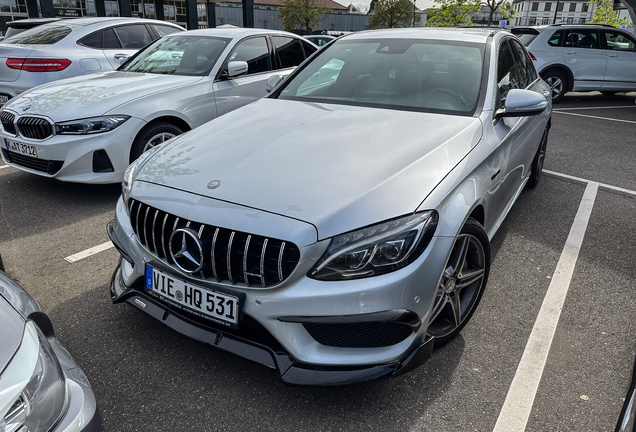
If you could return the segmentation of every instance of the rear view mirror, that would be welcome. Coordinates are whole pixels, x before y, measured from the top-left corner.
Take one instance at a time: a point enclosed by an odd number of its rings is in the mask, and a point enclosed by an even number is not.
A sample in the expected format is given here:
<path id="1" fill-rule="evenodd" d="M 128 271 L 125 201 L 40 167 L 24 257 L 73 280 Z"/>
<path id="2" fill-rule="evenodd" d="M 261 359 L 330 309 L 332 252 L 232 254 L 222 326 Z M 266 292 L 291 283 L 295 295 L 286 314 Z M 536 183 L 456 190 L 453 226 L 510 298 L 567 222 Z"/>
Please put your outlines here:
<path id="1" fill-rule="evenodd" d="M 227 68 L 227 77 L 235 77 L 247 73 L 248 69 L 248 64 L 244 61 L 229 61 Z"/>
<path id="2" fill-rule="evenodd" d="M 548 102 L 542 94 L 529 90 L 519 89 L 511 89 L 506 96 L 505 107 L 497 112 L 496 117 L 511 117 L 532 116 L 540 114 L 545 110 L 548 105 Z"/>
<path id="3" fill-rule="evenodd" d="M 266 90 L 268 93 L 272 91 L 283 79 L 284 78 L 282 75 L 278 74 L 273 74 L 275 75 L 270 76 L 266 84 Z"/>

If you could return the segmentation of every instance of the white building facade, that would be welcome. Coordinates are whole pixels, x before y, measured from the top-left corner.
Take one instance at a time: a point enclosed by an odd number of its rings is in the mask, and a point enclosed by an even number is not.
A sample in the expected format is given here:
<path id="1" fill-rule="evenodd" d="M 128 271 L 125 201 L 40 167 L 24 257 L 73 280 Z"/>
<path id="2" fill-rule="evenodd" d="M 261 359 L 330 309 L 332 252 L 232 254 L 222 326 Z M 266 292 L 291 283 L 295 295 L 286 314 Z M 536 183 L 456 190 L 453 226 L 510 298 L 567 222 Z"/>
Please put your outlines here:
<path id="1" fill-rule="evenodd" d="M 563 1 L 545 1 L 523 0 L 513 0 L 513 7 L 516 11 L 512 24 L 516 26 L 522 26 L 546 25 L 556 23 L 579 24 L 589 22 L 592 18 L 595 5 L 588 5 L 586 1 L 573 1 L 569 0 Z"/>

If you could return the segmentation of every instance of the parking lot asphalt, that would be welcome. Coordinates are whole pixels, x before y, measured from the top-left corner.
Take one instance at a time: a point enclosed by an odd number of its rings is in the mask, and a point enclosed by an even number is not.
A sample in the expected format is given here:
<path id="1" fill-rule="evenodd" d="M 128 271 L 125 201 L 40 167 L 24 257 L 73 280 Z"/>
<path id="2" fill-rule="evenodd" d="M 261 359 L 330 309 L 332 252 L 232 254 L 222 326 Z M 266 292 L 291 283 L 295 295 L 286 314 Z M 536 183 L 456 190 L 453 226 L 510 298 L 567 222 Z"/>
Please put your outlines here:
<path id="1" fill-rule="evenodd" d="M 82 366 L 94 388 L 107 431 L 211 430 L 354 431 L 489 431 L 494 429 L 546 296 L 587 185 L 586 180 L 635 191 L 636 114 L 635 93 L 609 98 L 592 93 L 567 95 L 555 108 L 545 167 L 551 174 L 545 175 L 537 189 L 523 192 L 492 242 L 493 258 L 489 282 L 478 310 L 460 336 L 435 352 L 429 362 L 412 372 L 391 380 L 342 388 L 295 388 L 283 386 L 276 372 L 187 339 L 126 305 L 111 305 L 107 287 L 119 255 L 111 248 L 70 264 L 64 258 L 108 241 L 104 226 L 113 217 L 120 186 L 69 185 L 23 173 L 12 168 L 0 168 L 0 251 L 8 272 L 34 296 L 50 316 L 60 340 Z M 636 290 L 636 268 L 633 263 L 636 248 L 636 195 L 602 187 L 598 190 L 576 265 L 538 388 L 527 424 L 526 431 L 613 431 L 629 382 L 636 349 L 636 306 L 632 293 Z"/>

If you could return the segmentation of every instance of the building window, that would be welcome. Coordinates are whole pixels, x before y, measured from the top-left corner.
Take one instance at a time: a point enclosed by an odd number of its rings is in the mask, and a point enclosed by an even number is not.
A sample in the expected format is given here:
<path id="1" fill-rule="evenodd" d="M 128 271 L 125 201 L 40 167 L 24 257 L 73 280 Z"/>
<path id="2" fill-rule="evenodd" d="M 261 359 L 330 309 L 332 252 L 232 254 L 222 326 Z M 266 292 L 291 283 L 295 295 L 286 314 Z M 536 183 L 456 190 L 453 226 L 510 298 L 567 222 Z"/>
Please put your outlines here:
<path id="1" fill-rule="evenodd" d="M 557 7 L 557 11 L 563 11 L 564 5 L 564 3 L 558 3 Z"/>
<path id="2" fill-rule="evenodd" d="M 580 18 L 579 21 L 579 23 L 584 24 L 586 23 L 586 18 Z"/>
<path id="3" fill-rule="evenodd" d="M 588 12 L 588 5 L 587 3 L 583 3 L 582 5 L 582 9 L 581 12 Z"/>
<path id="4" fill-rule="evenodd" d="M 536 17 L 530 17 L 529 20 L 529 25 L 536 25 Z"/>
<path id="5" fill-rule="evenodd" d="M 573 22 L 573 18 L 567 18 L 567 24 L 572 24 Z"/>
<path id="6" fill-rule="evenodd" d="M 552 3 L 546 2 L 545 4 L 544 11 L 551 11 L 551 7 Z"/>
<path id="7" fill-rule="evenodd" d="M 576 3 L 570 3 L 569 11 L 571 12 L 575 12 L 576 10 Z"/>
<path id="8" fill-rule="evenodd" d="M 532 5 L 532 9 L 530 10 L 534 11 L 538 11 L 539 7 L 539 3 L 537 2 L 533 2 Z"/>
<path id="9" fill-rule="evenodd" d="M 549 23 L 549 18 L 543 18 L 542 20 L 542 24 L 544 25 L 548 25 Z"/>

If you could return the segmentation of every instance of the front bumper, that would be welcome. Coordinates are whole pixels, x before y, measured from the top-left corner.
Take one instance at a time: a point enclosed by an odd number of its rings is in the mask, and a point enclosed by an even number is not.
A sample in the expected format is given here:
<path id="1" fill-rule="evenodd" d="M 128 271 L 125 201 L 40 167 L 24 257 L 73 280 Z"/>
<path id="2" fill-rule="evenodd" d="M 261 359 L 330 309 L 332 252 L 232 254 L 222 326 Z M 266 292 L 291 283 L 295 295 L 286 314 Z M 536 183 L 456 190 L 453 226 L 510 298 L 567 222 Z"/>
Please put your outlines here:
<path id="1" fill-rule="evenodd" d="M 441 273 L 454 239 L 434 238 L 425 252 L 412 264 L 400 270 L 373 278 L 338 282 L 321 282 L 305 276 L 322 254 L 328 242 L 308 243 L 293 238 L 303 251 L 298 267 L 284 283 L 267 289 L 248 287 L 198 280 L 192 283 L 205 288 L 236 296 L 240 292 L 243 318 L 237 330 L 217 325 L 170 305 L 144 286 L 146 264 L 183 280 L 189 279 L 154 256 L 140 244 L 132 228 L 122 199 L 117 203 L 115 220 L 108 224 L 108 234 L 123 258 L 113 276 L 110 293 L 115 303 L 126 302 L 154 317 L 175 330 L 194 339 L 236 354 L 278 370 L 284 382 L 295 385 L 334 385 L 373 380 L 393 376 L 411 369 L 429 358 L 432 350 L 432 340 L 426 336 L 426 325 Z M 378 322 L 395 324 L 385 317 L 397 311 L 409 311 L 419 319 L 408 336 L 390 344 L 368 346 L 340 345 L 320 343 L 304 321 L 295 318 L 306 318 L 317 323 L 325 318 L 350 319 L 368 322 L 370 317 Z M 188 210 L 195 221 L 213 213 L 216 223 L 231 214 L 233 219 L 224 221 L 240 231 L 250 227 L 257 229 L 254 223 L 254 211 L 226 203 L 217 207 L 208 199 L 165 188 L 152 193 L 157 186 L 147 185 L 138 191 L 159 208 L 173 205 L 175 213 L 181 209 L 203 209 L 200 215 Z M 270 214 L 262 214 L 257 234 L 281 238 L 271 232 L 284 223 L 291 224 L 287 230 L 287 237 L 304 231 L 298 225 L 303 223 Z"/>
<path id="2" fill-rule="evenodd" d="M 49 337 L 48 339 L 60 363 L 66 378 L 66 389 L 68 397 L 68 402 L 65 414 L 53 431 L 58 432 L 98 432 L 103 431 L 102 420 L 100 413 L 98 409 L 95 397 L 88 380 L 79 366 L 62 345 L 53 337 Z"/>
<path id="3" fill-rule="evenodd" d="M 24 171 L 42 176 L 70 182 L 101 184 L 102 183 L 117 183 L 122 181 L 124 171 L 128 167 L 132 142 L 146 122 L 132 116 L 125 122 L 114 130 L 103 133 L 84 135 L 55 135 L 43 140 L 35 140 L 8 134 L 3 130 L 0 134 L 0 145 L 2 149 L 2 158 L 7 164 Z M 15 154 L 10 152 L 5 148 L 5 139 L 36 146 L 38 158 L 34 161 L 24 162 L 24 155 L 18 159 L 10 157 Z M 94 172 L 94 153 L 100 150 L 104 150 L 112 164 L 112 172 Z M 54 171 L 44 169 L 40 170 L 31 168 L 39 161 L 49 161 L 49 167 L 56 166 Z"/>
<path id="4" fill-rule="evenodd" d="M 143 285 L 140 280 L 131 287 L 126 287 L 123 282 L 120 263 L 116 269 L 111 280 L 110 289 L 114 303 L 126 302 L 156 319 L 176 331 L 192 339 L 234 354 L 273 369 L 277 369 L 284 383 L 299 386 L 320 386 L 343 385 L 377 380 L 392 377 L 412 370 L 430 358 L 433 347 L 433 339 L 429 338 L 420 344 L 414 344 L 395 360 L 373 364 L 351 365 L 320 365 L 304 363 L 298 360 L 288 353 L 280 343 L 251 317 L 246 317 L 252 330 L 248 340 L 239 332 L 204 325 L 159 302 L 142 291 Z M 254 334 L 258 334 L 259 342 L 252 341 Z"/>

